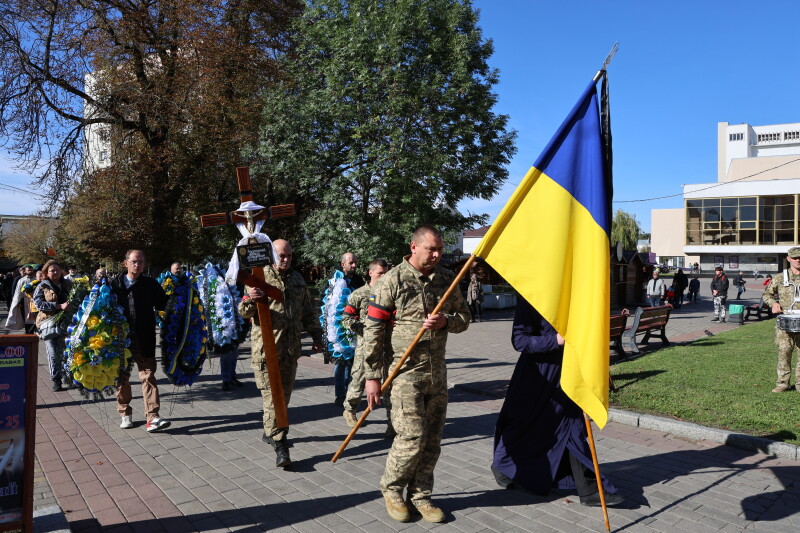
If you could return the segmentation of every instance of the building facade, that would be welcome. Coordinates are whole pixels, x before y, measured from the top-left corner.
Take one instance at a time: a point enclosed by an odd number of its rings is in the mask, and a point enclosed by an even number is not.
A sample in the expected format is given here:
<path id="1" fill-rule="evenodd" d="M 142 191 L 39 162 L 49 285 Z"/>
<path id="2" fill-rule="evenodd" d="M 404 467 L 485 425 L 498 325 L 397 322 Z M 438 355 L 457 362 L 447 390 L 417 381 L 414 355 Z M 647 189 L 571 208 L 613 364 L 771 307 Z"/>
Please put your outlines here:
<path id="1" fill-rule="evenodd" d="M 800 123 L 758 126 L 746 124 L 731 125 L 724 122 L 718 124 L 718 173 L 716 182 L 684 185 L 683 227 L 653 228 L 655 252 L 656 232 L 683 232 L 683 254 L 698 257 L 702 270 L 709 270 L 719 265 L 729 270 L 775 272 L 785 268 L 784 258 L 789 247 L 800 244 L 800 203 Z"/>

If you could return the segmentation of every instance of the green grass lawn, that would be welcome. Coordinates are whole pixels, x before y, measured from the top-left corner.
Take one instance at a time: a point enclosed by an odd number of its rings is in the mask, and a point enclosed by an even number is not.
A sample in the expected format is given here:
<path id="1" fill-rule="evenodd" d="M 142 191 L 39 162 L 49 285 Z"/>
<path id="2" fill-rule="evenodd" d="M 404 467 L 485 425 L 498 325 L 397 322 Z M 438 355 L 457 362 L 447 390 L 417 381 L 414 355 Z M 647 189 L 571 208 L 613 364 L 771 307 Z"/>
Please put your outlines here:
<path id="1" fill-rule="evenodd" d="M 750 323 L 742 327 L 688 344 L 655 351 L 633 360 L 611 366 L 611 375 L 618 390 L 610 395 L 611 406 L 643 413 L 650 413 L 699 424 L 792 443 L 800 445 L 800 394 L 794 390 L 777 394 L 770 391 L 775 386 L 777 354 L 774 339 L 774 320 Z"/>

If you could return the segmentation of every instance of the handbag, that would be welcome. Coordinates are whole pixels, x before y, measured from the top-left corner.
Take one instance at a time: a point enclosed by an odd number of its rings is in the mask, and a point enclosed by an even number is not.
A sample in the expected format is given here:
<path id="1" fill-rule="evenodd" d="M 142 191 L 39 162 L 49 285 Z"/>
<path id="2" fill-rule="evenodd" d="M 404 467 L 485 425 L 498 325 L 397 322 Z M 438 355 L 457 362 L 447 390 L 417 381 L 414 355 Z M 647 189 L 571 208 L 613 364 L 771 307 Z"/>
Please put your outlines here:
<path id="1" fill-rule="evenodd" d="M 38 329 L 37 334 L 41 340 L 51 340 L 66 334 L 66 330 L 61 323 L 57 323 L 55 315 L 54 317 L 49 317 L 42 321 Z"/>

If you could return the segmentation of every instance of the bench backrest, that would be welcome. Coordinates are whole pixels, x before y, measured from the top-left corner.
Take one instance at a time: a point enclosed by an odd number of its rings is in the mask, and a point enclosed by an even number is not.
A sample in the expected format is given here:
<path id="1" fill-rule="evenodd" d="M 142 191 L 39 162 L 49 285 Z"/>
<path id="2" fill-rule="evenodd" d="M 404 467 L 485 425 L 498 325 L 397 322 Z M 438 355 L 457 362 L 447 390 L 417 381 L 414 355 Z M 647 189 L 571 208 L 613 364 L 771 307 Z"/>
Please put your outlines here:
<path id="1" fill-rule="evenodd" d="M 628 314 L 622 314 L 618 315 L 610 316 L 610 337 L 612 338 L 616 337 L 620 335 L 625 331 L 628 317 Z"/>
<path id="2" fill-rule="evenodd" d="M 666 305 L 668 306 L 649 307 L 643 308 L 642 307 L 637 326 L 637 330 L 651 329 L 655 327 L 659 327 L 664 325 L 668 322 L 670 313 L 672 306 Z"/>

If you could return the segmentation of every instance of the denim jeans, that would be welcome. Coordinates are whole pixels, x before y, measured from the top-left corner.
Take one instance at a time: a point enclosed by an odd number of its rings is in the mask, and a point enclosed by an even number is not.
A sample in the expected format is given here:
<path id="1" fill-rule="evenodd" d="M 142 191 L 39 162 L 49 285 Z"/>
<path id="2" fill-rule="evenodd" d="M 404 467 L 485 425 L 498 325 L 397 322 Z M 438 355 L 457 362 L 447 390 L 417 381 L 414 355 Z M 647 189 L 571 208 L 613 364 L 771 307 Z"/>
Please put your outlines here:
<path id="1" fill-rule="evenodd" d="M 59 381 L 60 383 L 63 374 L 64 352 L 66 345 L 66 336 L 58 336 L 56 338 L 44 341 L 47 353 L 50 377 L 53 382 Z"/>
<path id="2" fill-rule="evenodd" d="M 656 307 L 661 305 L 661 298 L 658 294 L 654 296 L 652 295 L 648 297 L 650 302 L 651 307 Z"/>
<path id="3" fill-rule="evenodd" d="M 215 352 L 219 355 L 220 363 L 220 369 L 221 377 L 223 382 L 229 382 L 236 377 L 235 372 L 238 355 L 238 345 L 232 344 L 228 344 L 222 347 L 215 347 Z"/>
<path id="4" fill-rule="evenodd" d="M 335 397 L 344 399 L 346 395 L 349 384 L 351 380 L 351 373 L 353 360 L 343 360 L 337 357 L 334 361 L 334 367 L 333 371 L 334 381 Z"/>

